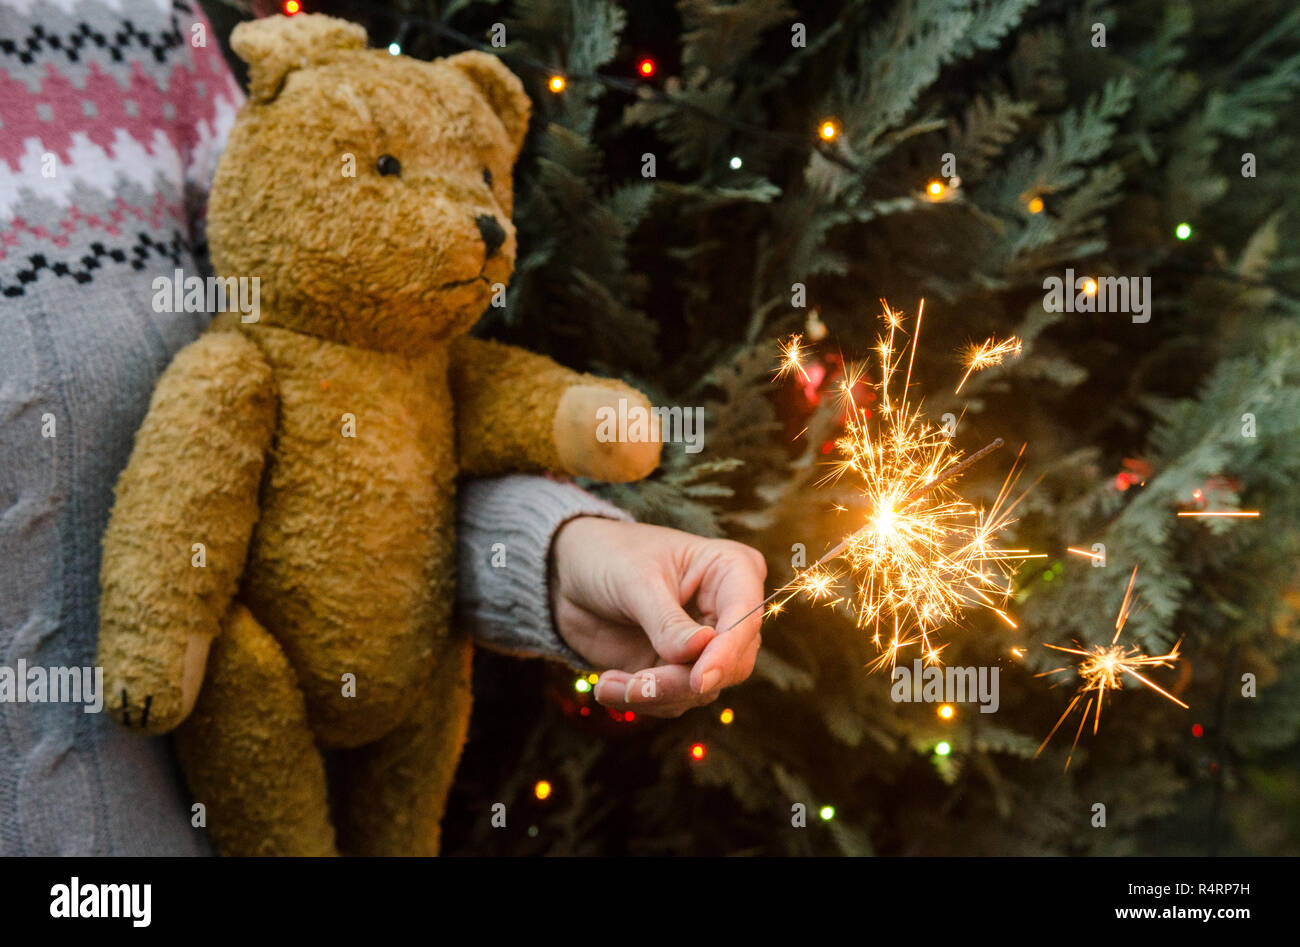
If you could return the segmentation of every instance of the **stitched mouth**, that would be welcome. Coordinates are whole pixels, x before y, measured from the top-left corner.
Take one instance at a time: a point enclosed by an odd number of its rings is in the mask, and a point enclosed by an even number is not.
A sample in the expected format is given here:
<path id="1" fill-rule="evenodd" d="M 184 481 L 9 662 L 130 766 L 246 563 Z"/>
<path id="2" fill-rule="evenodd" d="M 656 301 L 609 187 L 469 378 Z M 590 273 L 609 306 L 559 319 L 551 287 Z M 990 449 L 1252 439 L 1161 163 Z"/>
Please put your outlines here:
<path id="1" fill-rule="evenodd" d="M 487 281 L 487 277 L 481 272 L 477 275 L 468 279 L 453 281 L 442 284 L 438 287 L 441 289 L 455 288 L 472 284 L 480 280 Z"/>

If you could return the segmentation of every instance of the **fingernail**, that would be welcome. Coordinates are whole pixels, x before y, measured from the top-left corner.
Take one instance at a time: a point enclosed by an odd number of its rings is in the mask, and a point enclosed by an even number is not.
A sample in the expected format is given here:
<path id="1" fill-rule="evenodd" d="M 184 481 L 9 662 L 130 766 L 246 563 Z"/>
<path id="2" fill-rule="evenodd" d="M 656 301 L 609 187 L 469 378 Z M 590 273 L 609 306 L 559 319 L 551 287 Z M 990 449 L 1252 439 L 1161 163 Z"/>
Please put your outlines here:
<path id="1" fill-rule="evenodd" d="M 700 684 L 699 691 L 702 694 L 707 693 L 716 688 L 721 678 L 721 672 L 716 669 L 712 669 L 703 673 Z"/>
<path id="2" fill-rule="evenodd" d="M 684 632 L 681 641 L 681 645 L 684 646 L 688 645 L 696 636 L 706 629 L 705 626 L 697 626 L 697 627 L 686 632 Z"/>
<path id="3" fill-rule="evenodd" d="M 656 682 L 653 673 L 643 675 L 635 675 L 628 681 L 624 700 L 628 703 L 645 700 L 653 700 L 656 696 Z"/>

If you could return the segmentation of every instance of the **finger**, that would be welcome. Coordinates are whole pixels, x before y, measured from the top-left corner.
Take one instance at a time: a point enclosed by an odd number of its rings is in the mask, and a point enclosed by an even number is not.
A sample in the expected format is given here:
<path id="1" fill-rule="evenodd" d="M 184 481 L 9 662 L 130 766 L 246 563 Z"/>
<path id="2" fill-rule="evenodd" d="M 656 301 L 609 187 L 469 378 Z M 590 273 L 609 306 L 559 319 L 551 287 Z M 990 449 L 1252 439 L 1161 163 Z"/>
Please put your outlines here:
<path id="1" fill-rule="evenodd" d="M 566 643 L 592 666 L 596 668 L 625 670 L 630 672 L 659 663 L 659 656 L 638 625 L 631 623 L 614 623 L 577 607 L 568 607 L 563 618 L 566 622 L 564 636 Z M 560 620 L 561 609 L 557 609 L 557 625 Z"/>
<path id="2" fill-rule="evenodd" d="M 643 716 L 661 718 L 676 718 L 689 710 L 698 708 L 714 701 L 720 696 L 718 691 L 703 695 L 691 694 L 689 698 L 683 701 L 664 702 L 660 700 L 630 703 L 622 699 L 623 691 L 615 684 L 602 691 L 598 684 L 596 692 L 600 695 L 597 699 L 600 704 L 614 711 L 631 712 Z"/>
<path id="3" fill-rule="evenodd" d="M 675 704 L 664 706 L 654 705 L 634 711 L 645 716 L 663 719 L 672 719 L 677 718 L 690 711 L 699 709 L 705 705 L 717 699 L 719 693 L 715 693 L 701 697 L 697 695 L 693 702 L 684 704 Z"/>
<path id="4" fill-rule="evenodd" d="M 715 630 L 697 622 L 688 615 L 670 589 L 663 582 L 655 581 L 638 587 L 631 595 L 629 610 L 662 659 L 669 664 L 688 664 L 696 660 L 716 634 Z"/>
<path id="5" fill-rule="evenodd" d="M 643 715 L 659 717 L 675 717 L 701 702 L 701 697 L 690 690 L 688 682 L 685 686 L 672 676 L 662 679 L 650 669 L 636 674 L 615 670 L 603 672 L 593 690 L 593 695 L 599 704 L 617 711 L 634 711 Z"/>
<path id="6" fill-rule="evenodd" d="M 715 610 L 718 617 L 718 634 L 710 640 L 695 664 L 691 679 L 693 689 L 699 693 L 734 685 L 745 679 L 753 666 L 747 662 L 751 650 L 755 650 L 760 635 L 763 610 L 758 607 L 763 599 L 763 573 L 750 556 L 735 555 L 721 562 L 715 568 L 724 569 L 717 589 Z"/>
<path id="7" fill-rule="evenodd" d="M 751 644 L 749 649 L 742 661 L 740 667 L 740 681 L 748 680 L 756 665 L 756 659 L 761 647 L 762 640 L 760 634 Z"/>
<path id="8" fill-rule="evenodd" d="M 624 699 L 631 705 L 668 705 L 688 702 L 700 696 L 692 692 L 690 685 L 690 667 L 683 665 L 664 665 L 637 671 L 626 684 Z"/>
<path id="9" fill-rule="evenodd" d="M 621 670 L 611 670 L 601 673 L 598 680 L 593 689 L 593 696 L 598 703 L 618 709 L 626 709 L 623 705 L 625 704 L 624 697 L 628 682 L 632 679 L 632 674 Z"/>
<path id="10" fill-rule="evenodd" d="M 717 693 L 702 696 L 690 688 L 690 667 L 677 665 L 666 665 L 643 669 L 633 674 L 615 670 L 603 673 L 595 686 L 594 695 L 601 704 L 617 709 L 630 709 L 648 713 L 700 705 L 716 697 Z"/>

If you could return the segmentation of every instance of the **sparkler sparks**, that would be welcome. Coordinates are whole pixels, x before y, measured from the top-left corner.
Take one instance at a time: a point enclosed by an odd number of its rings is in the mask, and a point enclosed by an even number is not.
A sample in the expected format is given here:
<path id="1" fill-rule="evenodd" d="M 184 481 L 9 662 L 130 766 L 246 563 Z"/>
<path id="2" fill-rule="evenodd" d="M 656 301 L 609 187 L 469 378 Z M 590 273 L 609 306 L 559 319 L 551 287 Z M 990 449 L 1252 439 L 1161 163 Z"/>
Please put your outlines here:
<path id="1" fill-rule="evenodd" d="M 1137 647 L 1118 646 L 1118 640 L 1134 606 L 1133 589 L 1137 571 L 1134 567 L 1115 625 L 1115 634 L 1110 645 L 1095 645 L 1087 649 L 1080 647 L 1070 648 L 1047 644 L 1048 648 L 1079 657 L 1075 670 L 1081 680 L 1080 688 L 1034 756 L 1039 755 L 1061 726 L 1083 701 L 1083 709 L 1072 747 L 1064 767 L 1068 769 L 1083 729 L 1090 715 L 1093 719 L 1092 734 L 1097 733 L 1106 692 L 1121 689 L 1124 674 L 1129 676 L 1186 710 L 1188 705 L 1157 685 L 1141 671 L 1149 668 L 1172 667 L 1179 657 L 1179 643 L 1164 655 L 1145 655 Z M 1041 673 L 1039 677 L 1069 671 L 1068 666 Z"/>
<path id="2" fill-rule="evenodd" d="M 1025 549 L 999 549 L 994 541 L 1013 521 L 1010 514 L 1020 499 L 1008 500 L 1018 477 L 1014 464 L 991 507 L 983 510 L 961 499 L 950 483 L 971 464 L 1002 445 L 1001 438 L 964 460 L 944 429 L 929 425 L 908 397 L 923 310 L 922 302 L 909 344 L 901 351 L 897 338 L 905 332 L 902 314 L 885 304 L 882 319 L 885 330 L 878 342 L 879 379 L 874 413 L 856 403 L 854 389 L 863 378 L 862 369 L 848 370 L 839 389 L 846 416 L 844 433 L 836 442 L 840 457 L 825 482 L 849 481 L 866 519 L 829 552 L 763 603 L 774 616 L 797 594 L 828 604 L 849 601 L 860 627 L 869 628 L 880 654 L 871 669 L 894 664 L 901 650 L 917 645 L 928 662 L 939 663 L 942 648 L 932 642 L 933 631 L 973 608 L 986 608 L 1011 627 L 1017 627 L 1005 608 L 1012 593 L 1011 575 L 1021 561 L 1034 557 Z M 801 366 L 798 336 L 782 344 L 782 375 Z M 894 382 L 906 354 L 906 368 L 901 391 Z M 842 563 L 842 575 L 824 568 L 832 559 Z M 844 589 L 841 578 L 852 580 Z"/>
<path id="3" fill-rule="evenodd" d="M 775 374 L 778 379 L 797 372 L 807 383 L 812 381 L 803 365 L 802 335 L 796 334 L 779 343 L 780 364 Z"/>
<path id="4" fill-rule="evenodd" d="M 1101 554 L 1073 547 L 1067 547 L 1067 552 L 1088 558 L 1097 561 L 1101 561 L 1105 558 Z"/>
<path id="5" fill-rule="evenodd" d="M 1007 356 L 1020 354 L 1023 345 L 1019 338 L 1013 336 L 999 342 L 991 337 L 981 344 L 969 346 L 964 356 L 964 363 L 967 369 L 954 393 L 958 395 L 972 373 L 1002 363 Z"/>

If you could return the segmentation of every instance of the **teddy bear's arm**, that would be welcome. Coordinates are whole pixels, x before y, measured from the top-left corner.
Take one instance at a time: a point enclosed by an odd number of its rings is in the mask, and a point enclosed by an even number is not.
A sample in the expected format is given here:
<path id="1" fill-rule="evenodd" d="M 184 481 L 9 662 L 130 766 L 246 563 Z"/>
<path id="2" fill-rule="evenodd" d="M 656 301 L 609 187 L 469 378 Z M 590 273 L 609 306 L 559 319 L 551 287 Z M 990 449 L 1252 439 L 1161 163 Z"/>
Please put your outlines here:
<path id="1" fill-rule="evenodd" d="M 615 380 L 574 373 L 545 357 L 514 347 L 466 336 L 456 339 L 452 348 L 450 375 L 456 418 L 460 471 L 481 477 L 511 470 L 545 470 L 613 482 L 627 482 L 647 476 L 658 465 L 660 444 L 652 441 L 629 442 L 598 436 L 598 431 L 617 430 L 617 425 L 601 425 L 602 417 L 618 417 L 620 399 L 625 401 L 624 409 L 650 407 L 643 394 Z"/>
<path id="2" fill-rule="evenodd" d="M 234 332 L 210 332 L 179 352 L 159 381 L 127 466 L 117 482 L 115 503 L 103 543 L 98 664 L 104 668 L 105 705 L 121 723 L 153 733 L 166 732 L 180 723 L 193 707 L 211 642 L 234 595 L 257 514 L 259 482 L 276 421 L 276 393 L 270 367 L 252 342 Z"/>

